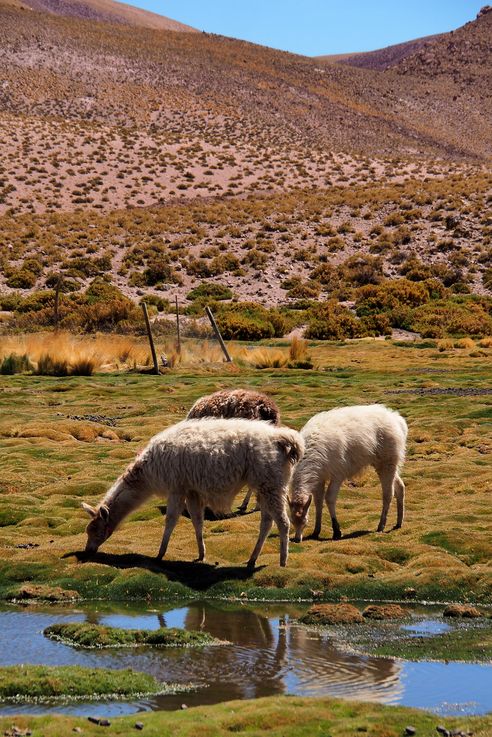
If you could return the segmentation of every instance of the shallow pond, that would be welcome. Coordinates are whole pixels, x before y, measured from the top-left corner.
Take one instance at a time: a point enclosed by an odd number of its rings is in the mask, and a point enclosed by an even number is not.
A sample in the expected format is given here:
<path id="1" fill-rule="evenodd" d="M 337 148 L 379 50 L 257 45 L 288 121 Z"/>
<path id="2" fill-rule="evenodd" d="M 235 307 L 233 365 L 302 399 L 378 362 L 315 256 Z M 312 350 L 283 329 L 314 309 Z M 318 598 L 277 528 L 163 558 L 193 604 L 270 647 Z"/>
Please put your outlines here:
<path id="1" fill-rule="evenodd" d="M 281 604 L 265 606 L 244 604 L 194 602 L 166 610 L 124 605 L 93 604 L 73 609 L 51 607 L 20 610 L 12 607 L 0 610 L 0 665 L 9 665 L 22 663 L 122 668 L 130 667 L 150 673 L 162 681 L 195 684 L 193 692 L 162 696 L 132 702 L 74 703 L 47 705 L 0 704 L 0 714 L 57 712 L 75 714 L 108 716 L 150 709 L 177 709 L 184 703 L 190 706 L 280 694 L 292 694 L 306 696 L 331 696 L 426 708 L 444 714 L 481 714 L 492 710 L 492 664 L 410 662 L 354 654 L 345 651 L 329 634 L 314 632 L 295 624 L 294 620 L 306 607 Z M 155 629 L 164 626 L 206 631 L 231 643 L 226 647 L 187 648 L 80 650 L 46 639 L 42 633 L 49 624 L 65 621 L 83 621 L 120 627 Z M 434 632 L 444 624 L 430 617 L 415 624 L 415 633 Z"/>

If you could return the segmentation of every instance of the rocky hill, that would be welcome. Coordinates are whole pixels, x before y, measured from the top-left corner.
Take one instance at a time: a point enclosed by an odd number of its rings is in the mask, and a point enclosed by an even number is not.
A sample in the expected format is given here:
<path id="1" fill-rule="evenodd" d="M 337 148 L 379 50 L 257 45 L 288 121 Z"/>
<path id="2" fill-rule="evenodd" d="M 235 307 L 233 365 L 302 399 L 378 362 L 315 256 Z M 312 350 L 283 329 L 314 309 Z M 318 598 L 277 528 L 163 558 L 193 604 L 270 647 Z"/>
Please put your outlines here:
<path id="1" fill-rule="evenodd" d="M 40 11 L 56 15 L 102 22 L 117 23 L 134 26 L 139 26 L 159 30 L 186 31 L 194 33 L 195 29 L 171 19 L 130 5 L 112 0 L 0 0 L 0 5 L 16 6 L 18 9 Z"/>
<path id="2" fill-rule="evenodd" d="M 327 63 L 216 35 L 155 29 L 106 16 L 121 5 L 104 0 L 55 4 L 55 0 L 35 0 L 49 10 L 26 9 L 24 0 L 0 0 L 0 293 L 28 292 L 50 286 L 61 269 L 71 289 L 85 289 L 96 275 L 106 275 L 126 294 L 136 299 L 146 290 L 156 296 L 170 289 L 183 297 L 204 278 L 227 286 L 236 297 L 277 304 L 289 299 L 350 295 L 350 279 L 375 280 L 412 274 L 412 278 L 439 278 L 457 290 L 487 293 L 492 285 L 490 256 L 491 64 L 492 14 L 486 11 L 456 32 L 439 36 L 383 70 Z M 90 9 L 106 13 L 103 20 L 83 14 Z"/>
<path id="3" fill-rule="evenodd" d="M 399 63 L 407 57 L 412 55 L 428 43 L 440 37 L 437 35 L 420 38 L 386 47 L 368 52 L 350 53 L 334 55 L 324 55 L 316 57 L 320 62 L 327 63 L 342 63 L 350 66 L 369 69 L 384 70 L 392 67 Z"/>

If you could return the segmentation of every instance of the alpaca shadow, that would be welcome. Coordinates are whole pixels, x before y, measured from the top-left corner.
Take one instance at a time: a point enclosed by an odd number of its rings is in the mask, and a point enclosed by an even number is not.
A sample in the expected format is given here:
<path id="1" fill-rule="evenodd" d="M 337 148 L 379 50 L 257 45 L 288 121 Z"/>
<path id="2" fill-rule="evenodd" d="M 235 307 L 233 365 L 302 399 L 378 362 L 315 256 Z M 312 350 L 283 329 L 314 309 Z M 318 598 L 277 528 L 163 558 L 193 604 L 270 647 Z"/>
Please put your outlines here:
<path id="1" fill-rule="evenodd" d="M 80 563 L 93 562 L 120 569 L 141 568 L 152 572 L 165 574 L 169 581 L 181 583 L 197 591 L 205 591 L 215 584 L 232 580 L 246 580 L 252 577 L 255 572 L 260 570 L 266 566 L 259 566 L 254 569 L 250 569 L 245 566 L 221 566 L 204 563 L 181 561 L 160 561 L 155 558 L 140 554 L 114 554 L 99 552 L 91 555 L 81 551 L 70 553 L 66 553 L 63 558 L 74 556 Z"/>
<path id="2" fill-rule="evenodd" d="M 347 534 L 343 534 L 342 537 L 343 540 L 350 539 L 352 539 L 364 536 L 371 534 L 372 530 L 358 530 Z"/>
<path id="3" fill-rule="evenodd" d="M 347 534 L 343 534 L 340 540 L 352 539 L 360 537 L 371 534 L 371 530 L 358 530 Z M 308 535 L 303 539 L 307 541 L 328 542 L 338 542 L 339 540 L 333 540 L 333 536 L 327 537 L 313 537 L 312 535 Z"/>

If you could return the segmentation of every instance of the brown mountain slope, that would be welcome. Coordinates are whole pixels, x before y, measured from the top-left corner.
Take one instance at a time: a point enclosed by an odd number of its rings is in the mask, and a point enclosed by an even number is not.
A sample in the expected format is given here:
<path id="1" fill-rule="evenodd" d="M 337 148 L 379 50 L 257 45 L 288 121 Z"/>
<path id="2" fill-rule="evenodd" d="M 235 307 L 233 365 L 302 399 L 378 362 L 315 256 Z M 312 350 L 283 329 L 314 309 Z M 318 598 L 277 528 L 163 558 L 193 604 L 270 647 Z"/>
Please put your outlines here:
<path id="1" fill-rule="evenodd" d="M 43 11 L 57 15 L 89 20 L 116 23 L 121 23 L 133 26 L 140 26 L 160 30 L 167 30 L 185 32 L 196 32 L 196 29 L 163 16 L 123 3 L 112 0 L 0 0 L 0 4 L 8 4 L 37 11 Z"/>
<path id="2" fill-rule="evenodd" d="M 379 70 L 384 70 L 394 66 L 415 53 L 428 43 L 441 37 L 441 35 L 434 35 L 412 40 L 368 52 L 364 52 L 333 55 L 324 55 L 316 57 L 321 62 L 334 63 L 341 63 L 356 67 Z"/>
<path id="3" fill-rule="evenodd" d="M 206 34 L 174 33 L 22 10 L 0 4 L 0 211 L 70 209 L 89 205 L 105 210 L 156 203 L 183 196 L 192 197 L 346 183 L 384 176 L 403 177 L 408 170 L 394 158 L 484 162 L 491 158 L 491 97 L 481 78 L 464 86 L 456 100 L 446 84 L 398 66 L 385 72 L 329 64 L 231 39 Z M 486 16 L 463 28 L 464 36 L 489 33 Z"/>
<path id="4" fill-rule="evenodd" d="M 485 86 L 484 93 L 489 95 L 492 88 L 492 6 L 484 6 L 475 20 L 452 32 L 443 34 L 426 44 L 415 53 L 403 59 L 396 68 L 399 73 L 425 79 L 437 79 L 441 83 L 452 82 L 456 90 L 465 92 L 465 86 Z"/>

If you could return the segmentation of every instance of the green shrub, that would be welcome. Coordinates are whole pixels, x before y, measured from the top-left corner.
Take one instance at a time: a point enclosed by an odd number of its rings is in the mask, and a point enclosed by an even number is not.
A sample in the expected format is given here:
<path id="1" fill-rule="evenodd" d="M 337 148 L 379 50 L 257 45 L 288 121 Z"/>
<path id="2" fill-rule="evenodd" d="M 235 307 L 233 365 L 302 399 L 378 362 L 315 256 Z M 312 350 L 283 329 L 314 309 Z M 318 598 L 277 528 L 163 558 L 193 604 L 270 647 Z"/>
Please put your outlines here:
<path id="1" fill-rule="evenodd" d="M 158 284 L 180 284 L 182 281 L 180 276 L 176 272 L 173 266 L 162 258 L 161 258 L 147 262 L 147 267 L 143 273 L 144 281 L 147 286 L 154 286 Z"/>
<path id="2" fill-rule="evenodd" d="M 222 335 L 225 340 L 239 340 L 254 341 L 274 337 L 275 332 L 271 323 L 243 315 L 239 314 L 225 314 L 217 317 L 217 323 Z"/>
<path id="3" fill-rule="evenodd" d="M 7 279 L 6 283 L 8 287 L 18 289 L 29 289 L 33 288 L 37 280 L 37 276 L 31 271 L 22 268 L 13 271 Z"/>
<path id="4" fill-rule="evenodd" d="M 0 365 L 0 374 L 5 375 L 12 375 L 20 373 L 25 373 L 33 371 L 34 367 L 31 363 L 27 354 L 19 355 L 12 353 L 9 355 L 4 357 Z"/>
<path id="5" fill-rule="evenodd" d="M 341 266 L 340 270 L 343 277 L 349 284 L 356 286 L 362 286 L 368 284 L 377 284 L 383 279 L 382 266 L 382 262 L 380 258 L 364 254 L 350 256 Z"/>
<path id="6" fill-rule="evenodd" d="M 205 281 L 201 283 L 187 294 L 186 298 L 191 301 L 202 298 L 211 298 L 215 300 L 227 300 L 232 299 L 233 295 L 232 291 L 224 285 L 212 283 Z"/>
<path id="7" fill-rule="evenodd" d="M 61 359 L 57 359 L 48 354 L 43 354 L 39 359 L 36 374 L 40 375 L 55 376 L 67 376 L 69 373 L 69 366 L 68 361 Z"/>
<path id="8" fill-rule="evenodd" d="M 321 304 L 311 311 L 305 335 L 306 339 L 325 340 L 337 340 L 360 337 L 364 334 L 363 327 L 355 315 L 349 310 L 334 301 L 330 301 Z"/>

